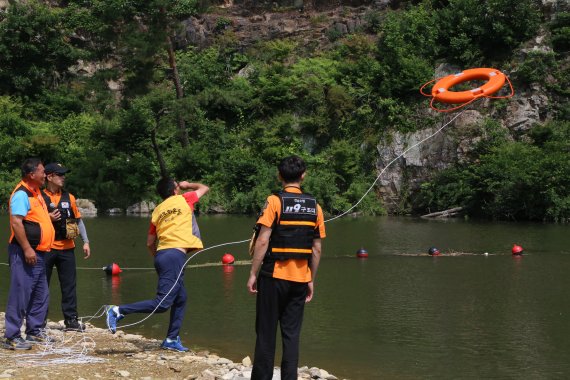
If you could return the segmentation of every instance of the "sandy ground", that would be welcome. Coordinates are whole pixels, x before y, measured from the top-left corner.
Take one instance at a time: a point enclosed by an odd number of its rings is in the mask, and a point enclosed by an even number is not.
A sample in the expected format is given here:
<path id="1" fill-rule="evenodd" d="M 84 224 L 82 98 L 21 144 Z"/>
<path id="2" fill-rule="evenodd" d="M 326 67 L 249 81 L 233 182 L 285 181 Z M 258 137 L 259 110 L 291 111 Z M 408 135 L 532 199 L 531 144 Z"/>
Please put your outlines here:
<path id="1" fill-rule="evenodd" d="M 31 350 L 25 351 L 0 350 L 0 378 L 25 379 L 29 378 L 62 379 L 109 379 L 124 378 L 147 379 L 216 379 L 214 373 L 223 366 L 226 371 L 234 367 L 238 369 L 243 366 L 205 351 L 182 353 L 160 349 L 160 341 L 147 339 L 139 335 L 126 334 L 121 331 L 114 335 L 105 330 L 88 325 L 86 332 L 66 332 L 56 329 L 47 330 L 54 341 L 53 346 L 37 345 Z M 69 349 L 76 352 L 65 352 Z"/>

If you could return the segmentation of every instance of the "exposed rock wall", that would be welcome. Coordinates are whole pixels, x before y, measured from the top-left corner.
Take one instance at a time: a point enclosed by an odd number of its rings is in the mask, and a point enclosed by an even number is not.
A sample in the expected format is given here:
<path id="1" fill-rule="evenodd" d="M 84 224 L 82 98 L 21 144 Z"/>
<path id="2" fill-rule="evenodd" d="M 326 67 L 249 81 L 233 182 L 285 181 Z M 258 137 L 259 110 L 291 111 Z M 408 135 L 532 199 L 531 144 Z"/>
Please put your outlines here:
<path id="1" fill-rule="evenodd" d="M 174 40 L 176 48 L 180 49 L 190 45 L 204 48 L 213 43 L 215 37 L 225 31 L 231 31 L 240 47 L 245 48 L 261 41 L 266 41 L 274 39 L 293 38 L 305 43 L 320 48 L 330 43 L 330 34 L 343 35 L 355 32 L 366 25 L 365 16 L 373 9 L 380 9 L 385 8 L 387 4 L 379 4 L 372 8 L 365 6 L 355 8 L 349 7 L 340 7 L 321 12 L 313 11 L 309 12 L 298 9 L 277 12 L 273 11 L 265 11 L 258 13 L 254 13 L 242 8 L 227 9 L 228 14 L 203 14 L 199 18 L 193 17 L 184 21 L 182 30 Z"/>

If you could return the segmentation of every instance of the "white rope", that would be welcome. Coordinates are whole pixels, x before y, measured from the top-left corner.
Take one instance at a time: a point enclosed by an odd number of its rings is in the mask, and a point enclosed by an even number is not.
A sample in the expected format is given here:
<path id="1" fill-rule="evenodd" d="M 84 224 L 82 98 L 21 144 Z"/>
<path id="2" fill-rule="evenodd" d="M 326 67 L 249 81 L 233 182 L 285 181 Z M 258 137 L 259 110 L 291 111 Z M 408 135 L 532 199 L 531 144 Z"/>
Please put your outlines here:
<path id="1" fill-rule="evenodd" d="M 374 187 L 385 171 L 395 162 L 402 157 L 408 152 L 436 135 L 440 132 L 463 113 L 467 109 L 464 109 L 441 127 L 433 133 L 408 148 L 395 158 L 386 165 L 376 178 L 372 184 L 360 199 L 351 207 L 347 210 L 341 214 L 324 221 L 326 223 L 335 220 L 346 215 L 361 203 L 362 201 Z"/>
<path id="2" fill-rule="evenodd" d="M 105 359 L 92 356 L 88 354 L 94 350 L 96 345 L 94 340 L 85 334 L 80 334 L 76 333 L 70 334 L 63 332 L 61 336 L 56 335 L 54 330 L 47 328 L 40 332 L 39 336 L 46 340 L 43 342 L 34 343 L 34 346 L 38 348 L 38 352 L 32 353 L 22 353 L 17 356 L 17 361 L 16 366 L 41 366 L 67 364 L 81 364 L 98 363 L 106 361 Z M 10 357 L 9 354 L 2 352 L 0 355 L 4 357 Z"/>
<path id="3" fill-rule="evenodd" d="M 121 329 L 139 324 L 143 322 L 152 316 L 160 306 L 162 303 L 177 285 L 179 279 L 183 273 L 184 269 L 179 272 L 174 284 L 167 293 L 160 301 L 152 312 L 144 318 L 139 321 L 117 327 L 117 329 L 121 328 Z M 200 253 L 206 251 L 210 249 L 217 248 L 223 246 L 244 243 L 250 241 L 247 238 L 246 240 L 224 243 L 205 248 L 198 251 L 189 256 L 184 265 L 186 268 L 187 263 L 193 258 Z"/>

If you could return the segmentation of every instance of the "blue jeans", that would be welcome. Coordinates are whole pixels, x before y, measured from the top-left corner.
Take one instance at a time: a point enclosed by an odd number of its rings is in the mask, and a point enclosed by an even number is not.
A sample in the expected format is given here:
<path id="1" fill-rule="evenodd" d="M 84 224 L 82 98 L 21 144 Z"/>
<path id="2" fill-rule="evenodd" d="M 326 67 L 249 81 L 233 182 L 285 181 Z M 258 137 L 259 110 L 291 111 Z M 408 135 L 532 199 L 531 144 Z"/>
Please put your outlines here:
<path id="1" fill-rule="evenodd" d="M 23 251 L 18 244 L 9 244 L 8 248 L 10 271 L 10 286 L 5 316 L 5 337 L 9 339 L 13 339 L 21 336 L 20 330 L 25 317 L 26 321 L 26 335 L 38 335 L 43 325 L 46 318 L 49 304 L 49 292 L 46 277 L 46 273 L 44 257 L 45 253 L 40 251 L 36 251 L 37 261 L 35 265 L 31 266 L 26 263 Z"/>
<path id="2" fill-rule="evenodd" d="M 167 338 L 172 339 L 176 339 L 179 335 L 180 330 L 184 317 L 187 296 L 183 281 L 184 272 L 177 280 L 178 276 L 183 269 L 187 258 L 184 253 L 176 249 L 165 249 L 157 252 L 154 259 L 155 268 L 159 277 L 156 295 L 154 299 L 119 306 L 119 312 L 125 315 L 136 313 L 152 313 L 156 308 L 156 313 L 162 313 L 171 308 L 170 321 L 167 334 Z"/>

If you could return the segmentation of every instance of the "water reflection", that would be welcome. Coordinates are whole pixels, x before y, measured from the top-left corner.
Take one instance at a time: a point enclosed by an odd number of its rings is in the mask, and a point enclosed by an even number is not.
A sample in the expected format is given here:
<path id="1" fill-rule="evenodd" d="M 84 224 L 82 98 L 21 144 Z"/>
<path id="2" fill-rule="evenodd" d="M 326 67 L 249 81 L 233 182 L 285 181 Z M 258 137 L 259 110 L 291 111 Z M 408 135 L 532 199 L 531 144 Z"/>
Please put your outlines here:
<path id="1" fill-rule="evenodd" d="M 226 300 L 231 299 L 234 292 L 234 272 L 235 268 L 234 265 L 223 265 L 221 270 L 222 274 L 222 282 L 224 291 L 223 293 Z"/>
<path id="2" fill-rule="evenodd" d="M 110 300 L 110 304 L 119 305 L 123 303 L 121 297 L 120 287 L 121 281 L 121 277 L 118 275 L 111 276 L 107 275 L 105 281 L 105 283 L 107 288 L 107 292 L 111 294 Z M 108 291 L 110 286 L 110 292 Z"/>

